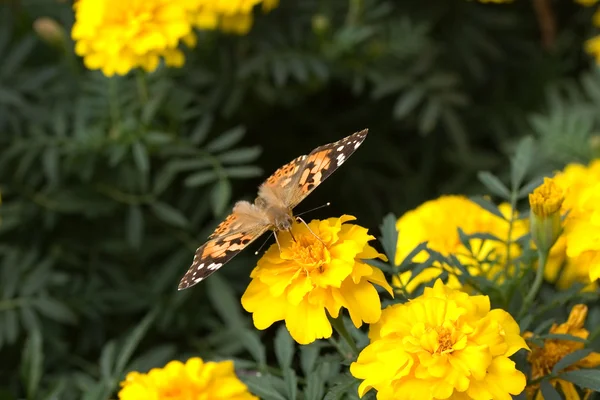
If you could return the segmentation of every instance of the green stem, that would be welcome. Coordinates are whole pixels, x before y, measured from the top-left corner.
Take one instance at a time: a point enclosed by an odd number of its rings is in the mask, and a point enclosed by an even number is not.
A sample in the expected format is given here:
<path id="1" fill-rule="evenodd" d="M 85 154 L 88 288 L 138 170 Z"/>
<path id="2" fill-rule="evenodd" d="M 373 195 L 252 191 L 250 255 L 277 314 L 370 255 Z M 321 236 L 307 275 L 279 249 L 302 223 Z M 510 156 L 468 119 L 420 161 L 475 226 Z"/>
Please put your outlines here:
<path id="1" fill-rule="evenodd" d="M 547 262 L 549 251 L 547 250 L 543 251 L 538 249 L 538 266 L 533 284 L 527 295 L 524 300 L 521 312 L 521 316 L 528 312 L 528 308 L 532 305 L 535 298 L 538 293 L 540 288 L 543 281 L 545 269 Z"/>
<path id="2" fill-rule="evenodd" d="M 332 326 L 335 330 L 344 340 L 348 345 L 352 351 L 352 355 L 355 357 L 358 356 L 359 351 L 352 337 L 347 330 L 344 324 L 342 314 L 337 318 L 330 318 L 330 323 L 331 321 Z"/>
<path id="3" fill-rule="evenodd" d="M 139 96 L 142 104 L 146 104 L 148 101 L 149 97 L 146 77 L 146 73 L 142 70 L 137 69 L 136 74 L 136 82 Z"/>

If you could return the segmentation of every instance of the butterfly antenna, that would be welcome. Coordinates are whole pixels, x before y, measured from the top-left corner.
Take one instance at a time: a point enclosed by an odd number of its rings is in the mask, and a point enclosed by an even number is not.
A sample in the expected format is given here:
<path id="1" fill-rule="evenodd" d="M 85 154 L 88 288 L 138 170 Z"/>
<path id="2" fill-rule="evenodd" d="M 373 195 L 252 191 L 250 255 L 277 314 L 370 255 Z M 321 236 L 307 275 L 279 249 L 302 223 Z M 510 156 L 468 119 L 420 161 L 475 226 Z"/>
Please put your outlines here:
<path id="1" fill-rule="evenodd" d="M 265 245 L 269 240 L 270 238 L 274 233 L 272 230 L 271 233 L 267 238 L 261 245 L 257 251 L 255 251 L 254 255 L 258 255 L 260 251 Z"/>
<path id="2" fill-rule="evenodd" d="M 304 211 L 298 214 L 297 213 L 297 217 L 319 209 L 330 206 L 331 204 L 332 203 L 328 202 L 327 203 L 320 206 L 316 207 L 315 208 Z"/>
<path id="3" fill-rule="evenodd" d="M 313 232 L 309 226 L 301 217 L 298 216 L 294 217 L 299 221 L 303 223 L 307 228 L 310 233 L 323 244 L 325 243 Z"/>

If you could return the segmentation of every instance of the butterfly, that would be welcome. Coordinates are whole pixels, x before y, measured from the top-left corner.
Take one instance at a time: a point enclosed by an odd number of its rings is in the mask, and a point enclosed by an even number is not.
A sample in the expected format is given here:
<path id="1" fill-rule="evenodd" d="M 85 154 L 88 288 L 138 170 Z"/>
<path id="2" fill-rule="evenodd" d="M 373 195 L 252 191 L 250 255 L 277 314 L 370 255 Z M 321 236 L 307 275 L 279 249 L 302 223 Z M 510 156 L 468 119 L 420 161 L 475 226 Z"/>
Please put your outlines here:
<path id="1" fill-rule="evenodd" d="M 242 201 L 235 203 L 232 213 L 221 222 L 209 237 L 207 242 L 197 249 L 191 266 L 180 281 L 178 289 L 182 290 L 195 285 L 215 272 L 268 230 L 279 231 L 290 231 L 294 218 L 293 209 L 350 157 L 366 138 L 368 130 L 366 129 L 348 136 L 338 141 L 315 148 L 307 155 L 300 156 L 278 169 L 263 183 L 259 186 L 258 195 L 253 203 Z"/>

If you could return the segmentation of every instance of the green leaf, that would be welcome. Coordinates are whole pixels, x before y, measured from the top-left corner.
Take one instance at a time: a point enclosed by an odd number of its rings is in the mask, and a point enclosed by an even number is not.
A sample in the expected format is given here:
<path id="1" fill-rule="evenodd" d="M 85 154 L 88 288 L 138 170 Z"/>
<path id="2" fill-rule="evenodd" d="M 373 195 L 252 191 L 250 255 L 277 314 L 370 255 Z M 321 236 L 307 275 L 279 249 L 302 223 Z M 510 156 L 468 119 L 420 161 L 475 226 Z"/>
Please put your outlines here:
<path id="1" fill-rule="evenodd" d="M 157 218 L 168 224 L 178 227 L 183 228 L 188 225 L 188 221 L 184 214 L 177 209 L 166 203 L 160 202 L 156 202 L 151 204 L 151 210 L 153 211 Z"/>
<path id="2" fill-rule="evenodd" d="M 266 351 L 265 347 L 261 342 L 260 338 L 255 331 L 244 328 L 239 330 L 238 335 L 241 342 L 248 351 L 252 356 L 255 361 L 262 366 L 266 365 Z"/>
<path id="3" fill-rule="evenodd" d="M 176 353 L 177 349 L 174 344 L 164 344 L 152 348 L 132 361 L 128 367 L 128 370 L 133 371 L 147 371 L 153 368 L 163 366 L 169 361 L 173 359 Z"/>
<path id="4" fill-rule="evenodd" d="M 540 389 L 542 393 L 544 400 L 562 400 L 562 397 L 558 392 L 551 384 L 548 380 L 543 380 L 540 384 Z"/>
<path id="5" fill-rule="evenodd" d="M 319 367 L 317 370 L 310 373 L 307 378 L 307 383 L 305 391 L 305 400 L 322 400 L 324 392 L 324 383 L 321 374 L 321 370 Z"/>
<path id="6" fill-rule="evenodd" d="M 347 393 L 358 383 L 356 379 L 349 374 L 345 373 L 334 380 L 333 385 L 328 391 L 325 396 L 323 400 L 340 400 Z"/>
<path id="7" fill-rule="evenodd" d="M 188 176 L 184 181 L 185 186 L 190 187 L 195 187 L 204 185 L 213 181 L 217 178 L 217 174 L 212 170 L 206 170 L 204 171 L 200 171 L 195 173 Z"/>
<path id="8" fill-rule="evenodd" d="M 123 373 L 127 364 L 139 343 L 156 318 L 157 312 L 154 310 L 148 313 L 129 335 L 119 350 L 118 356 L 116 359 L 115 370 L 112 376 L 115 378 L 119 378 Z"/>
<path id="9" fill-rule="evenodd" d="M 132 144 L 132 152 L 135 164 L 139 171 L 145 174 L 149 171 L 150 165 L 149 158 L 146 147 L 144 144 L 138 141 Z"/>
<path id="10" fill-rule="evenodd" d="M 16 310 L 13 309 L 9 309 L 0 314 L 0 322 L 3 318 L 3 323 L 0 323 L 0 329 L 4 328 L 4 332 L 7 344 L 13 344 L 17 339 L 19 335 L 19 330 L 18 315 Z"/>
<path id="11" fill-rule="evenodd" d="M 213 187 L 211 193 L 211 204 L 213 211 L 214 215 L 221 215 L 225 210 L 231 198 L 231 185 L 229 181 L 224 179 L 220 179 Z"/>
<path id="12" fill-rule="evenodd" d="M 297 389 L 298 381 L 295 371 L 291 368 L 283 368 L 283 375 L 284 381 L 286 385 L 287 396 L 288 400 L 296 400 L 298 392 L 298 387 Z"/>
<path id="13" fill-rule="evenodd" d="M 584 358 L 594 351 L 591 349 L 580 349 L 568 354 L 559 360 L 554 366 L 552 370 L 552 374 L 555 375 L 559 373 L 566 368 L 570 366 Z"/>
<path id="14" fill-rule="evenodd" d="M 318 358 L 320 354 L 320 345 L 317 341 L 310 344 L 300 347 L 300 362 L 302 370 L 305 376 L 307 376 L 311 373 Z"/>
<path id="15" fill-rule="evenodd" d="M 511 158 L 511 184 L 514 192 L 521 186 L 521 185 L 526 175 L 530 168 L 534 155 L 534 139 L 530 136 L 525 136 L 518 144 L 513 158 Z"/>
<path id="16" fill-rule="evenodd" d="M 101 376 L 105 381 L 109 381 L 112 379 L 117 347 L 115 341 L 111 341 L 105 344 L 100 355 L 99 363 Z"/>
<path id="17" fill-rule="evenodd" d="M 59 155 L 56 147 L 48 147 L 42 154 L 42 161 L 45 174 L 51 186 L 57 185 L 59 181 L 60 172 L 59 171 Z"/>
<path id="18" fill-rule="evenodd" d="M 479 171 L 478 174 L 478 178 L 490 191 L 492 193 L 505 199 L 510 199 L 511 194 L 508 188 L 503 184 L 499 178 L 492 174 L 488 171 Z"/>
<path id="19" fill-rule="evenodd" d="M 229 148 L 237 143 L 242 139 L 245 134 L 245 128 L 241 126 L 238 126 L 221 134 L 215 139 L 206 145 L 206 150 L 210 152 L 219 152 Z"/>
<path id="20" fill-rule="evenodd" d="M 212 115 L 208 114 L 201 118 L 193 130 L 190 136 L 190 141 L 197 145 L 201 144 L 206 138 L 212 126 L 214 119 Z"/>
<path id="21" fill-rule="evenodd" d="M 212 306 L 213 306 L 221 318 L 230 326 L 236 329 L 241 329 L 246 325 L 244 317 L 241 310 L 239 301 L 231 287 L 222 277 L 215 273 L 211 278 L 204 283 L 207 288 L 207 293 Z"/>
<path id="22" fill-rule="evenodd" d="M 504 216 L 500 211 L 497 206 L 488 200 L 480 196 L 472 196 L 474 197 L 469 197 L 469 199 L 481 207 L 485 210 L 505 220 L 507 219 Z"/>
<path id="23" fill-rule="evenodd" d="M 274 342 L 275 352 L 279 365 L 282 369 L 290 367 L 291 365 L 294 354 L 294 342 L 286 328 L 285 325 L 281 325 L 278 329 Z"/>
<path id="24" fill-rule="evenodd" d="M 283 395 L 278 392 L 273 386 L 266 375 L 262 375 L 261 377 L 253 376 L 247 376 L 243 378 L 244 382 L 248 387 L 249 391 L 263 400 L 287 400 Z"/>
<path id="25" fill-rule="evenodd" d="M 261 147 L 257 146 L 253 146 L 255 147 L 250 147 L 235 149 L 225 152 L 219 155 L 218 158 L 222 163 L 229 164 L 241 164 L 255 161 L 258 158 L 262 151 Z"/>
<path id="26" fill-rule="evenodd" d="M 600 369 L 581 369 L 579 370 L 568 371 L 559 375 L 559 378 L 569 381 L 582 388 L 590 389 L 600 393 Z"/>
<path id="27" fill-rule="evenodd" d="M 28 400 L 32 400 L 36 398 L 43 371 L 43 360 L 44 358 L 42 342 L 42 336 L 39 330 L 33 330 L 30 333 L 24 346 L 24 350 L 22 354 L 22 361 L 20 370 L 22 379 L 24 383 L 25 390 Z"/>
<path id="28" fill-rule="evenodd" d="M 61 302 L 55 299 L 48 297 L 44 297 L 37 299 L 33 302 L 35 308 L 43 315 L 55 321 L 69 324 L 73 324 L 77 322 L 77 317 L 73 311 Z"/>
<path id="29" fill-rule="evenodd" d="M 144 218 L 140 207 L 131 205 L 129 208 L 126 227 L 126 233 L 127 241 L 130 246 L 134 248 L 140 248 L 143 239 L 144 231 Z"/>
<path id="30" fill-rule="evenodd" d="M 398 239 L 399 232 L 398 232 L 396 227 L 397 221 L 397 217 L 392 213 L 388 213 L 384 218 L 380 227 L 380 231 L 382 232 L 382 236 L 379 239 L 386 255 L 388 258 L 390 263 L 395 263 L 395 258 L 397 249 Z"/>
<path id="31" fill-rule="evenodd" d="M 398 119 L 403 119 L 415 109 L 423 100 L 426 94 L 425 90 L 421 87 L 417 86 L 411 89 L 401 96 L 399 97 L 394 106 L 393 113 L 394 117 Z"/>
<path id="32" fill-rule="evenodd" d="M 254 166 L 238 166 L 236 167 L 230 167 L 225 170 L 227 175 L 231 178 L 250 178 L 260 176 L 262 175 L 262 169 L 258 167 Z"/>

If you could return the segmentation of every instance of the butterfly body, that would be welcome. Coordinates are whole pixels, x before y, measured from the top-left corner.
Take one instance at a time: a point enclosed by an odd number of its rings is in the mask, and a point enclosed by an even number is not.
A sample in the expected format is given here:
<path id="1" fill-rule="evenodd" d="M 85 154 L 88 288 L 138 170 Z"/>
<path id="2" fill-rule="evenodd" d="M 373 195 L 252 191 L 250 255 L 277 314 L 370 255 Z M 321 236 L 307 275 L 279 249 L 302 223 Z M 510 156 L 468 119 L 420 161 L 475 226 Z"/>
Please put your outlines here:
<path id="1" fill-rule="evenodd" d="M 298 157 L 277 170 L 259 187 L 258 194 L 253 204 L 247 201 L 238 201 L 234 206 L 232 212 L 213 232 L 206 243 L 197 249 L 192 264 L 180 282 L 178 290 L 183 290 L 196 284 L 217 270 L 255 240 L 268 230 L 281 231 L 289 231 L 294 220 L 293 209 L 342 164 L 360 145 L 366 137 L 368 130 L 362 130 L 333 143 L 326 144 L 315 149 L 309 154 Z"/>

